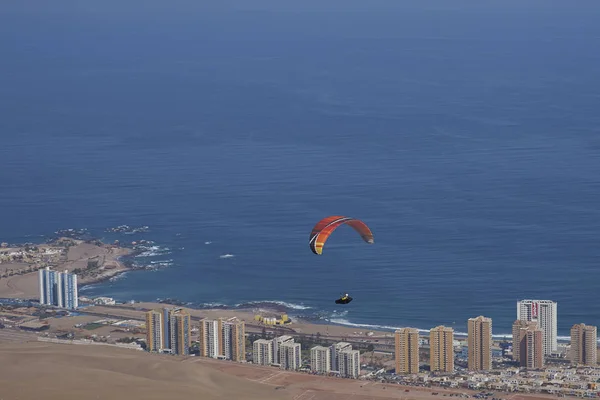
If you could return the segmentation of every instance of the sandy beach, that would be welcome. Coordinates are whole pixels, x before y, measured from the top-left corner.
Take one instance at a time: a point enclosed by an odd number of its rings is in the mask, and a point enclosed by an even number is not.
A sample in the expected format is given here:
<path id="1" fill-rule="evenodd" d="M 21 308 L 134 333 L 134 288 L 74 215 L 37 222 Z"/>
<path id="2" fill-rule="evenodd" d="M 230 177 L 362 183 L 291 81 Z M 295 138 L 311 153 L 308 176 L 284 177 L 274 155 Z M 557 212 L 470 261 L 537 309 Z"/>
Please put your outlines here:
<path id="1" fill-rule="evenodd" d="M 287 324 L 281 328 L 296 334 L 315 335 L 319 334 L 322 338 L 340 339 L 344 338 L 355 341 L 364 340 L 378 340 L 382 343 L 393 340 L 393 332 L 375 331 L 335 325 L 317 324 L 302 320 L 294 319 L 291 324 Z M 269 310 L 255 309 L 232 310 L 220 309 L 196 309 L 181 307 L 190 313 L 193 319 L 205 318 L 212 319 L 221 318 L 225 319 L 236 317 L 246 322 L 246 331 L 251 332 L 260 332 L 264 328 L 268 331 L 277 331 L 280 326 L 268 326 L 255 321 L 254 317 L 258 314 L 265 316 L 277 316 L 275 312 Z M 93 306 L 86 308 L 86 312 L 90 312 L 107 315 L 115 315 L 143 320 L 145 310 L 152 309 L 160 309 L 166 307 L 175 307 L 171 305 L 152 302 L 144 302 L 140 303 L 113 306 Z"/>
<path id="2" fill-rule="evenodd" d="M 119 259 L 132 253 L 132 249 L 101 243 L 87 243 L 80 240 L 61 238 L 55 243 L 36 246 L 40 249 L 32 255 L 26 255 L 23 260 L 14 261 L 4 260 L 0 265 L 0 298 L 9 298 L 37 299 L 39 295 L 37 269 L 49 265 L 53 270 L 61 271 L 78 272 L 78 284 L 83 285 L 108 279 L 129 269 Z M 18 248 L 1 248 L 0 252 L 11 253 L 23 250 Z M 98 268 L 88 269 L 89 261 Z M 64 243 L 72 243 L 66 247 Z M 47 251 L 49 255 L 42 254 Z"/>

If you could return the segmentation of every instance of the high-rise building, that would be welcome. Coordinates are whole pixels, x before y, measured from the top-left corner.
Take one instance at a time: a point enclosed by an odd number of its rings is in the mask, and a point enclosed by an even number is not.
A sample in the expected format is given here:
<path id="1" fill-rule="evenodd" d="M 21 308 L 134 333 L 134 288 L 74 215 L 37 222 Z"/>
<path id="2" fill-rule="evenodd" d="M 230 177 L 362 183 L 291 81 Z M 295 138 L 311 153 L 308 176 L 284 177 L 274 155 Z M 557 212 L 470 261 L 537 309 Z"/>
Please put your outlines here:
<path id="1" fill-rule="evenodd" d="M 302 363 L 301 356 L 301 344 L 288 341 L 283 343 L 279 347 L 279 360 L 280 368 L 286 370 L 297 370 L 301 367 Z"/>
<path id="2" fill-rule="evenodd" d="M 549 355 L 558 350 L 557 331 L 557 303 L 550 300 L 532 300 L 528 299 L 517 302 L 517 319 L 525 321 L 536 321 L 543 332 L 543 352 L 545 356 Z"/>
<path id="3" fill-rule="evenodd" d="M 512 327 L 513 345 L 513 360 L 519 363 L 519 365 L 530 369 L 536 369 L 544 367 L 543 341 L 543 331 L 539 326 L 537 321 L 533 321 L 515 320 Z"/>
<path id="4" fill-rule="evenodd" d="M 151 352 L 162 352 L 163 348 L 163 327 L 162 314 L 160 311 L 153 310 L 146 312 L 146 342 L 147 350 Z"/>
<path id="5" fill-rule="evenodd" d="M 60 288 L 61 288 L 60 279 L 60 272 L 51 270 L 48 266 L 46 268 L 38 270 L 39 280 L 40 302 L 41 305 L 50 305 L 62 307 L 62 300 Z"/>
<path id="6" fill-rule="evenodd" d="M 581 365 L 592 366 L 597 366 L 597 327 L 595 326 L 586 325 L 582 323 L 573 325 L 571 329 L 571 339 L 570 358 L 572 363 Z"/>
<path id="7" fill-rule="evenodd" d="M 287 343 L 294 343 L 294 340 L 292 336 L 288 335 L 284 335 L 276 337 L 273 340 L 272 353 L 273 351 L 272 358 L 274 364 L 279 364 L 280 357 L 279 352 L 279 347 L 284 344 Z"/>
<path id="8" fill-rule="evenodd" d="M 78 309 L 78 297 L 77 276 L 76 274 L 72 274 L 65 270 L 61 275 L 61 282 L 62 286 L 61 289 L 62 293 L 63 307 L 69 309 Z"/>
<path id="9" fill-rule="evenodd" d="M 430 369 L 432 372 L 437 371 L 448 373 L 454 372 L 454 332 L 452 328 L 443 326 L 439 326 L 430 330 Z"/>
<path id="10" fill-rule="evenodd" d="M 231 360 L 240 362 L 245 361 L 246 357 L 245 330 L 245 323 L 237 318 L 234 317 L 227 320 L 220 318 L 216 320 L 210 320 L 205 318 L 200 321 L 199 332 L 199 350 L 200 356 L 214 358 Z"/>
<path id="11" fill-rule="evenodd" d="M 529 324 L 535 324 L 537 327 L 537 322 L 530 322 L 517 319 L 514 322 L 512 326 L 512 359 L 516 362 L 521 363 L 521 347 L 523 346 L 523 342 L 522 329 L 526 329 Z"/>
<path id="12" fill-rule="evenodd" d="M 261 365 L 269 365 L 273 364 L 273 358 L 272 360 L 273 350 L 273 341 L 265 339 L 259 339 L 253 342 L 253 363 Z"/>
<path id="13" fill-rule="evenodd" d="M 191 317 L 189 313 L 181 309 L 175 309 L 170 316 L 169 331 L 170 337 L 171 353 L 179 355 L 189 355 L 189 353 L 191 342 Z"/>
<path id="14" fill-rule="evenodd" d="M 245 344 L 245 323 L 235 318 L 233 318 L 226 321 L 221 321 L 220 334 L 220 354 L 224 359 L 240 362 L 245 361 L 246 357 Z"/>
<path id="15" fill-rule="evenodd" d="M 360 374 L 360 354 L 359 350 L 344 349 L 338 353 L 338 363 L 340 376 L 344 377 L 357 379 Z"/>
<path id="16" fill-rule="evenodd" d="M 218 358 L 220 354 L 219 353 L 220 348 L 219 341 L 220 332 L 219 327 L 220 323 L 216 320 L 210 320 L 205 318 L 200 321 L 199 330 L 199 344 L 200 356 L 214 358 Z"/>
<path id="17" fill-rule="evenodd" d="M 345 342 L 339 342 L 330 346 L 331 371 L 339 372 L 339 356 L 338 358 L 339 353 L 345 350 L 352 350 L 352 344 Z"/>
<path id="18" fill-rule="evenodd" d="M 51 270 L 47 267 L 38 271 L 39 282 L 40 302 L 41 305 L 49 305 L 62 308 L 74 309 L 78 308 L 78 298 L 77 275 L 69 273 L 66 269 L 63 273 Z"/>
<path id="19" fill-rule="evenodd" d="M 468 369 L 472 371 L 488 371 L 492 369 L 492 319 L 482 316 L 468 319 Z"/>
<path id="20" fill-rule="evenodd" d="M 163 327 L 162 333 L 163 341 L 162 348 L 166 350 L 171 350 L 171 345 L 170 338 L 171 340 L 170 331 L 170 327 L 171 313 L 175 310 L 171 308 L 163 308 L 162 313 L 162 323 Z"/>
<path id="21" fill-rule="evenodd" d="M 328 347 L 320 346 L 316 346 L 311 349 L 311 371 L 316 373 L 323 374 L 328 374 L 331 370 L 331 352 Z"/>
<path id="22" fill-rule="evenodd" d="M 396 374 L 415 374 L 419 372 L 419 333 L 417 329 L 413 328 L 403 328 L 395 331 L 395 356 Z"/>
<path id="23" fill-rule="evenodd" d="M 537 326 L 530 326 L 525 329 L 524 339 L 525 343 L 525 348 L 521 347 L 521 353 L 521 360 L 525 359 L 524 366 L 528 369 L 539 369 L 544 367 L 543 340 L 544 334 L 541 328 Z M 523 354 L 526 357 L 522 357 Z"/>

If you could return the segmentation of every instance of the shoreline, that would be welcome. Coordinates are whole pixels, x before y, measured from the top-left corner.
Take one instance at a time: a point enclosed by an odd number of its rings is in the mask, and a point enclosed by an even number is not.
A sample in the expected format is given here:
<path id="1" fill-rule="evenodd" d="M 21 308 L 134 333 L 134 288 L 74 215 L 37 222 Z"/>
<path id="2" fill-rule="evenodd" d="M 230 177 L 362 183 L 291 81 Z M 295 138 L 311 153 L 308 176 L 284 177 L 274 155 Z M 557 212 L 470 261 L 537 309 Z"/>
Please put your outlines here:
<path id="1" fill-rule="evenodd" d="M 102 283 L 107 281 L 118 276 L 131 271 L 136 270 L 136 268 L 130 267 L 126 265 L 123 261 L 123 259 L 131 256 L 131 254 L 134 254 L 133 251 L 129 254 L 123 255 L 116 257 L 113 261 L 118 265 L 116 268 L 106 271 L 98 276 L 85 280 L 85 278 L 80 280 L 78 276 L 78 290 L 88 285 L 92 285 Z"/>
<path id="2" fill-rule="evenodd" d="M 297 323 L 319 326 L 331 326 L 357 330 L 357 331 L 381 333 L 382 336 L 392 334 L 398 329 L 407 328 L 416 328 L 412 326 L 394 327 L 377 326 L 368 324 L 332 322 L 326 319 L 314 319 L 293 313 L 298 310 L 285 305 L 287 302 L 269 301 L 244 302 L 233 306 L 215 303 L 210 303 L 196 304 L 189 302 L 185 302 L 170 298 L 153 301 L 137 301 L 132 305 L 141 304 L 156 304 L 158 308 L 165 307 L 180 307 L 200 312 L 204 311 L 212 313 L 222 311 L 227 314 L 236 312 L 245 313 L 251 310 L 254 312 L 262 312 L 271 316 L 276 316 L 282 314 L 286 314 Z M 492 341 L 501 342 L 505 340 L 512 341 L 512 334 L 508 333 L 493 334 Z M 467 332 L 454 331 L 454 339 L 463 340 L 468 338 Z M 570 337 L 566 336 L 557 336 L 558 343 L 570 343 Z M 426 329 L 417 328 L 421 337 L 428 337 L 430 331 Z M 116 306 L 130 306 L 126 303 L 121 303 Z M 274 325 L 275 328 L 281 325 Z M 600 337 L 598 341 L 600 344 Z"/>
<path id="3" fill-rule="evenodd" d="M 4 244 L 0 249 L 0 298 L 39 299 L 38 271 L 49 266 L 54 271 L 67 271 L 78 275 L 78 290 L 87 285 L 100 283 L 137 268 L 128 262 L 128 258 L 136 254 L 136 249 L 122 246 L 116 241 L 112 244 L 105 243 L 95 238 L 84 239 L 60 235 L 39 244 L 30 243 L 13 245 Z"/>
<path id="4" fill-rule="evenodd" d="M 136 265 L 133 260 L 135 256 L 151 249 L 154 242 L 143 240 L 131 242 L 132 247 L 122 246 L 118 240 L 111 245 L 81 232 L 72 232 L 58 231 L 56 237 L 38 245 L 29 244 L 34 247 L 53 248 L 60 248 L 61 242 L 68 241 L 75 242 L 73 246 L 67 248 L 67 257 L 56 265 L 51 265 L 54 270 L 61 271 L 66 269 L 72 271 L 86 267 L 85 261 L 96 260 L 102 255 L 102 264 L 88 272 L 88 276 L 78 274 L 78 290 L 81 291 L 84 287 L 103 283 L 131 271 L 146 270 L 150 267 Z M 302 315 L 309 307 L 299 306 L 281 301 L 248 301 L 233 305 L 214 303 L 200 303 L 184 302 L 171 298 L 143 302 L 157 304 L 161 307 L 175 306 L 211 313 L 221 311 L 226 314 L 239 312 L 244 313 L 250 310 L 270 315 L 287 314 L 299 324 L 307 324 L 313 326 L 346 328 L 350 330 L 379 333 L 383 336 L 393 334 L 395 330 L 402 328 L 392 326 L 354 323 L 349 321 L 340 322 L 319 318 Z M 37 269 L 35 271 L 0 279 L 0 298 L 17 298 L 35 301 L 39 298 L 37 280 Z M 512 334 L 508 333 L 493 334 L 493 340 L 499 342 L 512 339 Z M 454 332 L 454 337 L 459 340 L 467 338 L 467 332 Z M 568 343 L 571 339 L 566 336 L 559 336 L 558 343 Z M 428 329 L 417 328 L 421 337 L 430 334 Z M 32 264 L 12 262 L 23 270 Z M 71 255 L 72 248 L 84 247 L 82 251 L 75 251 L 76 255 Z M 25 248 L 28 244 L 14 245 L 10 249 Z M 0 272 L 7 267 L 0 262 Z M 274 328 L 287 325 L 273 325 Z M 7 248 L 0 248 L 1 253 Z M 125 225 L 122 229 L 130 229 Z M 92 297 L 102 297 L 100 294 Z"/>
<path id="5" fill-rule="evenodd" d="M 350 329 L 354 329 L 365 332 L 381 333 L 381 336 L 393 335 L 397 329 L 408 328 L 415 328 L 410 326 L 394 328 L 391 327 L 387 328 L 376 327 L 372 325 L 365 324 L 351 323 L 346 324 L 324 320 L 314 320 L 294 315 L 292 310 L 288 309 L 283 311 L 289 315 L 297 324 L 305 324 L 321 326 L 332 326 Z M 198 307 L 186 306 L 184 307 L 191 308 L 201 311 L 205 310 L 207 311 L 214 312 L 221 310 L 234 312 L 238 310 L 242 312 L 246 310 L 243 308 L 224 306 L 215 308 L 205 307 Z M 493 334 L 492 340 L 496 342 L 501 342 L 505 340 L 512 341 L 512 334 Z M 465 340 L 469 337 L 467 333 L 454 331 L 454 338 L 460 340 Z M 429 330 L 417 328 L 419 332 L 419 336 L 424 337 L 429 337 Z M 570 343 L 570 338 L 565 336 L 560 336 L 556 339 L 560 343 Z M 270 309 L 266 306 L 264 310 L 275 314 L 280 311 Z M 179 305 L 173 304 L 160 303 L 166 306 L 177 306 Z M 268 305 L 269 301 L 256 304 L 263 304 Z M 600 338 L 597 342 L 600 343 Z"/>

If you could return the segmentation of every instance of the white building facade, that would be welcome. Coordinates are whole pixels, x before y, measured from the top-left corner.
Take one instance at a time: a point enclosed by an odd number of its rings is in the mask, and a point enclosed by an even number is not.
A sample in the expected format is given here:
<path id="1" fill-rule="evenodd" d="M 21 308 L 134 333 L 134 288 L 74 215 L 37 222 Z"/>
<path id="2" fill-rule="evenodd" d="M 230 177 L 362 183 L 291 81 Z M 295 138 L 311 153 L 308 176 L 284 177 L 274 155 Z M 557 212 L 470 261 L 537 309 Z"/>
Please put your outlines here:
<path id="1" fill-rule="evenodd" d="M 360 354 L 359 350 L 351 350 L 347 349 L 342 351 L 338 353 L 338 365 L 340 376 L 350 378 L 357 379 L 360 374 Z"/>
<path id="2" fill-rule="evenodd" d="M 78 309 L 78 299 L 77 274 L 72 274 L 67 271 L 61 272 L 51 270 L 47 267 L 38 271 L 40 303 L 42 305 L 48 305 L 63 308 L 74 309 Z"/>
<path id="3" fill-rule="evenodd" d="M 270 365 L 274 363 L 272 358 L 273 352 L 273 340 L 259 339 L 253 342 L 253 363 L 261 365 Z"/>
<path id="4" fill-rule="evenodd" d="M 311 371 L 317 373 L 322 374 L 326 374 L 330 373 L 332 369 L 331 364 L 331 352 L 328 347 L 320 346 L 316 346 L 311 349 Z"/>
<path id="5" fill-rule="evenodd" d="M 272 359 L 274 364 L 279 364 L 280 360 L 280 356 L 279 349 L 281 345 L 288 343 L 294 343 L 294 339 L 292 336 L 288 335 L 281 335 L 283 336 L 276 337 L 271 341 L 273 342 L 272 349 Z"/>
<path id="6" fill-rule="evenodd" d="M 339 371 L 339 356 L 338 358 L 339 353 L 345 350 L 351 350 L 352 346 L 349 342 L 339 342 L 329 347 L 330 348 L 331 370 L 335 372 Z"/>
<path id="7" fill-rule="evenodd" d="M 219 358 L 219 321 L 215 320 L 202 320 L 201 322 L 200 333 L 202 336 L 204 352 L 203 356 L 214 358 Z"/>
<path id="8" fill-rule="evenodd" d="M 292 342 L 286 342 L 279 347 L 279 360 L 280 368 L 284 370 L 298 370 L 302 366 L 301 353 L 301 344 Z"/>
<path id="9" fill-rule="evenodd" d="M 517 302 L 517 319 L 525 321 L 535 321 L 543 332 L 543 351 L 544 355 L 549 355 L 558 351 L 557 330 L 557 303 L 550 300 L 532 300 L 528 299 Z"/>

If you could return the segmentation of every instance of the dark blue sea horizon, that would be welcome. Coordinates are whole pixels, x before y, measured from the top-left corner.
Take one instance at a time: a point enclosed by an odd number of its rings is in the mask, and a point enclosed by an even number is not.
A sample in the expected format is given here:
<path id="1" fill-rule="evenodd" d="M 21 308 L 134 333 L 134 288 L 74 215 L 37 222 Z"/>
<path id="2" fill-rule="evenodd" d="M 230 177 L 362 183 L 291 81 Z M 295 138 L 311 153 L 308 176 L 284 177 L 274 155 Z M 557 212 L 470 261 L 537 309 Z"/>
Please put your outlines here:
<path id="1" fill-rule="evenodd" d="M 147 301 L 169 297 L 196 304 L 225 304 L 267 301 L 285 302 L 292 314 L 313 315 L 348 325 L 431 328 L 442 323 L 464 333 L 467 318 L 483 315 L 493 318 L 494 334 L 507 334 L 516 315 L 516 300 L 530 298 L 557 300 L 559 336 L 567 336 L 572 323 L 600 324 L 597 295 L 600 278 L 600 79 L 600 2 L 492 1 L 307 1 L 296 4 L 271 0 L 206 2 L 77 1 L 12 1 L 0 11 L 0 242 L 36 241 L 62 228 L 85 228 L 106 240 L 153 240 L 157 248 L 136 260 L 157 269 L 130 272 L 115 280 L 85 288 L 81 294 Z M 376 243 L 368 246 L 347 226 L 336 231 L 319 257 L 310 252 L 308 240 L 311 227 L 326 215 L 348 215 L 365 221 L 372 229 Z M 148 232 L 131 235 L 104 233 L 106 228 L 123 224 L 151 227 Z M 332 302 L 342 291 L 352 294 L 354 301 L 343 309 Z"/>

